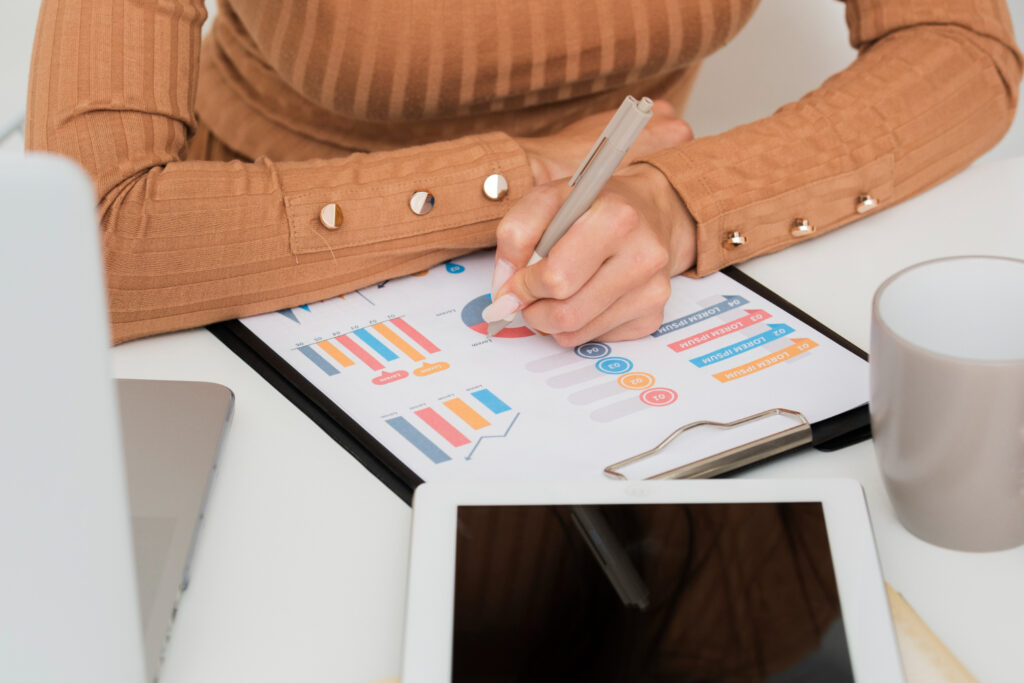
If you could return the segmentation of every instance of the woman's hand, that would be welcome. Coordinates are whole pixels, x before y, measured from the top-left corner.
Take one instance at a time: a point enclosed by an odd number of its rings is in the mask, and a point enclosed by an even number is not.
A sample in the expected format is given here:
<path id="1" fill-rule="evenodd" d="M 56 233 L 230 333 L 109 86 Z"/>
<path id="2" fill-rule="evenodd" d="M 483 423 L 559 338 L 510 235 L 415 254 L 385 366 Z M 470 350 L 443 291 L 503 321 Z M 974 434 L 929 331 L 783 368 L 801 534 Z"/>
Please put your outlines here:
<path id="1" fill-rule="evenodd" d="M 586 117 L 549 136 L 529 138 L 516 138 L 516 142 L 525 150 L 537 185 L 542 185 L 557 179 L 571 177 L 615 112 L 610 110 Z M 690 126 L 680 119 L 674 107 L 665 100 L 655 100 L 652 117 L 622 162 L 624 167 L 639 157 L 694 139 Z"/>
<path id="2" fill-rule="evenodd" d="M 664 306 L 671 291 L 669 278 L 693 266 L 696 245 L 694 221 L 665 176 L 653 166 L 638 163 L 614 174 L 589 210 L 582 215 L 552 249 L 547 257 L 532 266 L 526 266 L 540 237 L 570 191 L 564 179 L 537 186 L 513 207 L 498 226 L 494 301 L 483 314 L 486 321 L 497 321 L 520 310 L 529 326 L 553 335 L 559 344 L 570 347 L 592 340 L 616 341 L 634 339 L 651 333 L 661 324 Z"/>

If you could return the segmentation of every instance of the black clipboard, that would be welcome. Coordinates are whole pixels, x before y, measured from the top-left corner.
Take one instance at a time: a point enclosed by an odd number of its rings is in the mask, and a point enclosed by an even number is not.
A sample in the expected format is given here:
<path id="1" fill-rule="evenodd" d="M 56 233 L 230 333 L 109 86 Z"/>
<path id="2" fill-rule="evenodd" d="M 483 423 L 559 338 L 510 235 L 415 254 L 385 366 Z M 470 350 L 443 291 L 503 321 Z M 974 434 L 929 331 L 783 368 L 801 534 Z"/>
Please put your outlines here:
<path id="1" fill-rule="evenodd" d="M 411 505 L 413 490 L 424 481 L 389 450 L 237 319 L 207 326 L 209 330 L 230 349 L 264 378 L 405 502 Z M 870 438 L 870 420 L 867 403 L 810 425 L 810 437 L 797 447 L 809 445 L 823 451 L 833 451 Z M 732 266 L 722 272 L 862 359 L 868 360 L 867 353 L 757 281 Z M 732 470 L 748 466 L 750 463 L 738 463 Z"/>

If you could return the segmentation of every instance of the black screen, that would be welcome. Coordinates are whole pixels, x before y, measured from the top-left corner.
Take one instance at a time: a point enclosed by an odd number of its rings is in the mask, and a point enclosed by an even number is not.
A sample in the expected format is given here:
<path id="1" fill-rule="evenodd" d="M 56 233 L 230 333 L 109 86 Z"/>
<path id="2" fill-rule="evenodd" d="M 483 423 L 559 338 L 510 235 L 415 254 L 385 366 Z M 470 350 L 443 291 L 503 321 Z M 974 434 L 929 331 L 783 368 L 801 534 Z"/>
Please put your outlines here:
<path id="1" fill-rule="evenodd" d="M 821 503 L 740 503 L 578 506 L 463 506 L 458 510 L 453 665 L 454 681 L 631 681 L 853 681 Z"/>

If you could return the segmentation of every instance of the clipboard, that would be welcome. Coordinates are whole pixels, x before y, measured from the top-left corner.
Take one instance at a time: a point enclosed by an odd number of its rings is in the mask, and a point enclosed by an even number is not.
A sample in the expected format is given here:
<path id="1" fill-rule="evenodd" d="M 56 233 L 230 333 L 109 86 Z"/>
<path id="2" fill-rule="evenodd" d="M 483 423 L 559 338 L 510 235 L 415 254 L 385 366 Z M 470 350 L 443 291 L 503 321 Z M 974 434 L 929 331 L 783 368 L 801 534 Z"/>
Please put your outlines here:
<path id="1" fill-rule="evenodd" d="M 379 440 L 241 321 L 233 320 L 212 325 L 207 328 L 229 348 L 256 371 L 405 502 L 411 503 L 413 490 L 424 480 Z M 752 465 L 761 460 L 808 446 L 824 451 L 835 450 L 871 437 L 868 407 L 865 403 L 813 423 L 785 406 L 780 406 L 764 413 L 792 417 L 792 426 L 776 434 L 720 452 L 681 467 L 667 468 L 657 478 L 718 476 L 734 470 Z M 721 272 L 859 358 L 867 361 L 866 353 L 809 315 L 736 268 L 730 267 Z M 623 459 L 604 463 L 606 476 L 625 479 L 620 470 L 629 464 L 658 452 L 676 437 L 697 425 L 682 425 L 658 446 L 642 453 L 622 453 Z M 755 414 L 736 420 L 736 424 L 762 418 L 764 414 Z M 712 423 L 723 429 L 735 427 L 732 423 Z"/>

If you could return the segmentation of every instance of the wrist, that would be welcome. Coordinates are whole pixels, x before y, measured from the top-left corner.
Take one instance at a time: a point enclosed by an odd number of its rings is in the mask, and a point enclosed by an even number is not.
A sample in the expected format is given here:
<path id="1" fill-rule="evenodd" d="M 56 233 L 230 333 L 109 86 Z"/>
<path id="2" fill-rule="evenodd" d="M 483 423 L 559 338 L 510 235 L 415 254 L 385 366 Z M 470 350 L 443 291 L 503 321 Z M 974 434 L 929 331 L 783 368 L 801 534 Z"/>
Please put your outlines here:
<path id="1" fill-rule="evenodd" d="M 644 163 L 635 163 L 625 168 L 617 174 L 636 181 L 637 189 L 644 194 L 650 206 L 654 207 L 656 214 L 653 218 L 659 223 L 666 238 L 670 261 L 669 266 L 671 275 L 679 274 L 693 267 L 696 260 L 696 223 L 682 199 L 665 175 L 657 167 Z"/>

